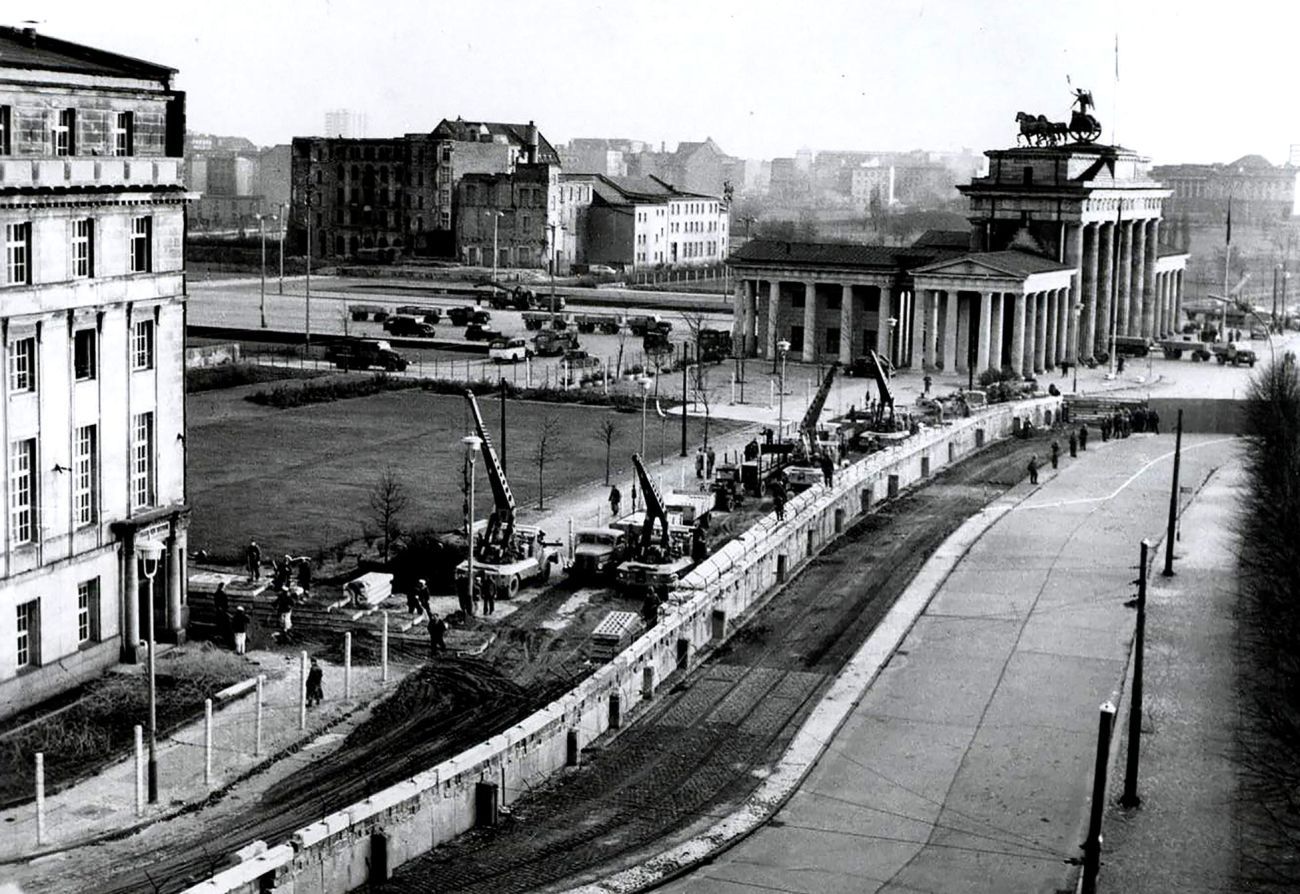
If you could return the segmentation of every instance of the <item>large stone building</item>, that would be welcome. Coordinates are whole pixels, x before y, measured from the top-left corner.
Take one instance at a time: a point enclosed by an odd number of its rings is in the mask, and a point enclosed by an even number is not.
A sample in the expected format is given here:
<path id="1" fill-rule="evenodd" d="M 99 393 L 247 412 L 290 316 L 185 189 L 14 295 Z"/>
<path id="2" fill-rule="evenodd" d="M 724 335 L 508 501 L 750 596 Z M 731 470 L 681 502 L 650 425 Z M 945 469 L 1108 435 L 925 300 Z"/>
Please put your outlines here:
<path id="1" fill-rule="evenodd" d="M 796 244 L 759 240 L 747 244 L 729 259 L 736 276 L 736 332 L 748 352 L 770 357 L 782 339 L 804 360 L 835 359 L 847 362 L 870 348 L 886 355 L 899 365 L 960 371 L 1008 368 L 1027 375 L 1110 350 L 1109 333 L 1158 337 L 1178 329 L 1186 254 L 1160 245 L 1161 209 L 1170 191 L 1149 177 L 1147 160 L 1122 147 L 1074 145 L 989 151 L 990 172 L 959 188 L 969 201 L 970 245 L 962 252 L 937 240 L 909 249 L 848 245 Z"/>
<path id="2" fill-rule="evenodd" d="M 492 265 L 492 251 L 497 250 L 497 265 L 504 267 L 547 267 L 555 253 L 549 248 L 555 231 L 551 226 L 556 213 L 554 197 L 559 188 L 559 170 L 557 165 L 519 162 L 510 173 L 472 173 L 463 175 L 457 187 L 454 211 L 457 250 L 461 261 L 473 265 Z"/>
<path id="3" fill-rule="evenodd" d="M 729 216 L 726 204 L 720 197 L 684 192 L 656 177 L 622 178 L 595 176 L 589 180 L 592 192 L 580 241 L 584 245 L 580 252 L 585 263 L 604 264 L 630 270 L 664 266 L 699 266 L 718 263 L 727 257 L 729 242 Z"/>
<path id="4" fill-rule="evenodd" d="M 1165 207 L 1165 215 L 1179 227 L 1209 225 L 1217 228 L 1223 224 L 1228 200 L 1232 197 L 1234 221 L 1239 224 L 1263 224 L 1284 221 L 1296 215 L 1300 169 L 1290 164 L 1275 166 L 1259 155 L 1248 155 L 1227 164 L 1182 164 L 1155 166 L 1151 173 L 1170 189 L 1171 196 Z"/>
<path id="5" fill-rule="evenodd" d="M 394 257 L 400 254 L 453 258 L 460 256 L 455 240 L 454 200 L 456 187 L 466 174 L 510 174 L 517 164 L 559 165 L 559 156 L 531 122 L 525 125 L 457 120 L 442 120 L 432 132 L 385 139 L 294 138 L 292 146 L 292 191 L 289 233 L 290 251 L 306 253 L 309 222 L 312 257 L 334 260 L 362 257 Z"/>
<path id="6" fill-rule="evenodd" d="M 187 134 L 185 156 L 185 185 L 199 196 L 186 209 L 190 235 L 241 235 L 258 230 L 257 215 L 279 216 L 290 195 L 290 146 L 284 144 L 260 149 L 243 137 L 227 137 L 204 134 Z M 270 231 L 274 233 L 279 227 L 274 225 Z"/>
<path id="7" fill-rule="evenodd" d="M 141 638 L 150 607 L 137 547 L 145 540 L 166 544 L 155 581 L 154 622 L 160 639 L 182 637 L 185 624 L 184 264 L 183 243 L 186 191 L 183 182 L 185 95 L 171 88 L 175 70 L 22 30 L 0 27 L 0 219 L 5 245 L 0 322 L 5 361 L 0 419 L 6 508 L 0 519 L 5 548 L 0 580 L 0 717 L 72 686 L 119 660 L 134 662 L 142 656 Z"/>

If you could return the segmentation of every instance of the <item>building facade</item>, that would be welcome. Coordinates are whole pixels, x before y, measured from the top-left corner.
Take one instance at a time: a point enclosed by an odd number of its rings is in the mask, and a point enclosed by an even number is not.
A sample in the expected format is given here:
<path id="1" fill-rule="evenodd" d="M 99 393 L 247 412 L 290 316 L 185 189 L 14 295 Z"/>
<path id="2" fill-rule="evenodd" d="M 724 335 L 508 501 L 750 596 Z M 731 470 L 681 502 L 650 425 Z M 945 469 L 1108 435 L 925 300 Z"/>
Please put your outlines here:
<path id="1" fill-rule="evenodd" d="M 605 264 L 629 270 L 663 266 L 698 266 L 722 262 L 729 249 L 729 212 L 722 198 L 683 192 L 656 177 L 642 178 L 595 177 L 592 181 L 593 194 L 587 220 L 584 255 L 587 263 Z"/>
<path id="2" fill-rule="evenodd" d="M 1160 245 L 1161 209 L 1170 192 L 1150 177 L 1146 160 L 1121 147 L 1078 145 L 988 151 L 989 173 L 959 188 L 969 201 L 970 245 L 963 252 L 934 239 L 910 249 L 753 241 L 728 260 L 736 274 L 736 334 L 748 352 L 770 357 L 783 338 L 804 360 L 837 359 L 847 363 L 870 347 L 902 366 L 961 371 L 1009 368 L 1025 376 L 1110 351 L 1112 334 L 1160 338 L 1180 328 L 1186 253 Z"/>
<path id="3" fill-rule="evenodd" d="M 555 195 L 559 188 L 559 171 L 556 165 L 518 163 L 510 173 L 465 174 L 456 187 L 455 213 L 457 250 L 461 262 L 472 265 L 493 265 L 492 252 L 497 251 L 496 265 L 502 267 L 547 267 L 557 252 L 550 251 L 551 237 L 559 227 L 552 229 L 552 219 L 558 212 Z"/>
<path id="4" fill-rule="evenodd" d="M 182 638 L 186 620 L 185 576 L 184 271 L 184 94 L 171 89 L 174 70 L 17 29 L 0 28 L 0 224 L 5 242 L 0 329 L 5 357 L 0 416 L 6 509 L 0 517 L 5 546 L 0 582 L 0 716 L 8 715 L 82 681 L 117 661 L 137 662 L 150 616 L 159 639 Z M 137 549 L 144 540 L 164 543 L 163 561 L 142 571 Z M 152 611 L 145 576 L 155 570 Z"/>

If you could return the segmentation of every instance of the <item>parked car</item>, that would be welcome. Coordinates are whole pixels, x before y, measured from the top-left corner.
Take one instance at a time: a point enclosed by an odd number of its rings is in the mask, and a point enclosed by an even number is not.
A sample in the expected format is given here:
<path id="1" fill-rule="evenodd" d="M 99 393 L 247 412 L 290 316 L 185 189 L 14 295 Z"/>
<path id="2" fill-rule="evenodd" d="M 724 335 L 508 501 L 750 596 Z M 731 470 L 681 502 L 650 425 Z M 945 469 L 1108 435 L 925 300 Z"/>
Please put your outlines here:
<path id="1" fill-rule="evenodd" d="M 611 266 L 604 264 L 591 264 L 588 268 L 588 272 L 595 275 L 617 275 L 618 271 Z"/>
<path id="2" fill-rule="evenodd" d="M 1150 352 L 1154 344 L 1152 339 L 1142 336 L 1116 336 L 1114 342 L 1116 356 L 1146 357 Z"/>
<path id="3" fill-rule="evenodd" d="M 472 306 L 459 306 L 448 309 L 447 316 L 452 326 L 466 326 L 470 321 L 476 309 Z"/>
<path id="4" fill-rule="evenodd" d="M 481 323 L 470 323 L 465 330 L 464 337 L 470 341 L 486 341 L 490 342 L 503 339 L 504 335 L 498 330 L 489 327 Z"/>
<path id="5" fill-rule="evenodd" d="M 1259 327 L 1250 329 L 1250 340 L 1264 340 L 1268 339 L 1268 332 L 1264 329 Z"/>
<path id="6" fill-rule="evenodd" d="M 533 355 L 532 349 L 528 347 L 526 341 L 522 338 L 497 339 L 489 344 L 489 358 L 496 362 L 520 362 Z"/>
<path id="7" fill-rule="evenodd" d="M 432 337 L 437 333 L 434 325 L 411 316 L 400 315 L 391 317 L 383 322 L 383 329 L 396 337 Z"/>
<path id="8" fill-rule="evenodd" d="M 325 361 L 335 364 L 338 368 L 348 370 L 363 370 L 377 367 L 389 371 L 403 371 L 408 367 L 408 361 L 393 349 L 387 340 L 353 338 L 337 341 L 326 348 Z"/>
<path id="9" fill-rule="evenodd" d="M 551 330 L 545 330 L 534 336 L 533 341 L 535 353 L 541 356 L 558 356 L 579 347 L 579 341 L 576 334 L 568 331 L 558 332 Z"/>

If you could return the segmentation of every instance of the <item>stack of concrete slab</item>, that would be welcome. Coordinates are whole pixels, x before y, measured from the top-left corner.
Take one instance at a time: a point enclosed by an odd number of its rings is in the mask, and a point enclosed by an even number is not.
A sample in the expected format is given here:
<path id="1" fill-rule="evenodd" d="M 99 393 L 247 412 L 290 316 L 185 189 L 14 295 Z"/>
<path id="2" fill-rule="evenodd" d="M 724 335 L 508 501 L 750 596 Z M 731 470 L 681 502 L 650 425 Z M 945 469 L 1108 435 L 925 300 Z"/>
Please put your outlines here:
<path id="1" fill-rule="evenodd" d="M 349 597 L 353 606 L 360 608 L 372 608 L 381 604 L 392 595 L 392 575 L 386 573 L 370 572 L 359 576 L 345 585 L 345 591 Z"/>
<path id="2" fill-rule="evenodd" d="M 591 635 L 592 647 L 591 655 L 594 660 L 602 662 L 610 660 L 630 644 L 643 628 L 643 621 L 637 613 L 624 611 L 612 611 L 597 624 Z"/>

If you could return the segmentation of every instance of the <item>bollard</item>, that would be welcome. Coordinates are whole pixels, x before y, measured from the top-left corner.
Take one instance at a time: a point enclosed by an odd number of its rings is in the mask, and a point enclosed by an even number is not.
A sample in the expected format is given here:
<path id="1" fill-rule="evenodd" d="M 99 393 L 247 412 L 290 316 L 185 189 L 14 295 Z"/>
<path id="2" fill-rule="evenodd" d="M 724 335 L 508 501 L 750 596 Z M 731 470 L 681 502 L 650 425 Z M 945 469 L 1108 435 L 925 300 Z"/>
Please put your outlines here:
<path id="1" fill-rule="evenodd" d="M 566 766 L 572 767 L 576 767 L 580 765 L 580 750 L 579 731 L 575 728 L 571 728 L 567 731 L 566 740 Z"/>
<path id="2" fill-rule="evenodd" d="M 983 427 L 975 429 L 975 444 L 976 448 L 981 448 L 984 446 L 986 437 L 985 430 Z"/>
<path id="3" fill-rule="evenodd" d="M 899 476 L 896 474 L 890 474 L 887 480 L 887 493 L 889 499 L 897 499 L 899 492 Z"/>
<path id="4" fill-rule="evenodd" d="M 264 692 L 265 675 L 260 673 L 257 677 L 256 688 L 255 731 L 254 756 L 260 756 L 262 749 L 262 743 Z"/>
<path id="5" fill-rule="evenodd" d="M 208 698 L 204 702 L 205 723 L 204 740 L 204 754 L 205 764 L 204 775 L 205 785 L 211 786 L 212 782 L 213 721 L 212 699 Z"/>
<path id="6" fill-rule="evenodd" d="M 352 636 L 350 631 L 344 633 L 343 657 L 344 665 L 344 699 L 350 699 L 352 694 L 351 675 L 351 656 Z"/>
<path id="7" fill-rule="evenodd" d="M 787 564 L 788 562 L 786 554 L 777 554 L 777 568 L 776 572 L 777 582 L 781 583 L 785 581 L 787 573 Z"/>
<path id="8" fill-rule="evenodd" d="M 683 637 L 676 640 L 676 664 L 679 669 L 684 669 L 689 665 L 690 649 L 690 640 Z"/>
<path id="9" fill-rule="evenodd" d="M 143 816 L 145 807 L 145 764 L 143 740 L 143 727 L 137 723 L 134 727 L 135 749 L 135 778 L 136 812 L 137 817 Z"/>
<path id="10" fill-rule="evenodd" d="M 619 729 L 621 726 L 621 695 L 617 692 L 612 692 L 609 697 L 608 709 L 609 713 L 609 729 Z"/>
<path id="11" fill-rule="evenodd" d="M 383 616 L 383 623 L 381 641 L 381 683 L 387 683 L 389 679 L 389 620 L 388 611 L 385 610 Z"/>
<path id="12" fill-rule="evenodd" d="M 1124 789 L 1120 804 L 1126 808 L 1140 807 L 1141 799 L 1137 791 L 1140 756 L 1141 721 L 1143 700 L 1143 679 L 1147 577 L 1149 542 L 1145 539 L 1140 542 L 1140 560 L 1136 606 L 1137 612 L 1135 631 L 1133 683 L 1130 696 L 1128 737 Z"/>
<path id="13" fill-rule="evenodd" d="M 45 842 L 45 783 L 44 760 L 43 752 L 36 752 L 35 757 L 35 787 L 36 809 L 36 837 L 38 846 L 43 846 Z"/>
<path id="14" fill-rule="evenodd" d="M 654 668 L 648 666 L 643 668 L 642 679 L 642 698 L 647 701 L 653 698 L 655 688 L 654 673 Z"/>
<path id="15" fill-rule="evenodd" d="M 1082 847 L 1084 852 L 1081 894 L 1096 894 L 1096 882 L 1099 869 L 1102 840 L 1101 829 L 1105 805 L 1105 794 L 1107 770 L 1107 758 L 1116 708 L 1112 703 L 1106 702 L 1100 706 L 1092 796 L 1087 837 Z"/>
<path id="16" fill-rule="evenodd" d="M 872 488 L 869 484 L 860 491 L 860 512 L 865 513 L 870 510 L 872 501 Z"/>
<path id="17" fill-rule="evenodd" d="M 711 616 L 711 638 L 716 641 L 724 640 L 726 635 L 727 619 L 726 611 L 722 609 L 713 609 Z"/>
<path id="18" fill-rule="evenodd" d="M 568 544 L 568 560 L 571 565 L 574 560 L 574 521 L 572 517 L 567 518 Z"/>
<path id="19" fill-rule="evenodd" d="M 300 731 L 305 730 L 307 714 L 306 707 L 308 660 L 308 655 L 306 651 L 300 652 L 300 677 L 299 698 Z"/>
<path id="20" fill-rule="evenodd" d="M 953 442 L 948 442 L 948 462 L 951 463 L 955 460 L 956 456 L 956 444 Z"/>

